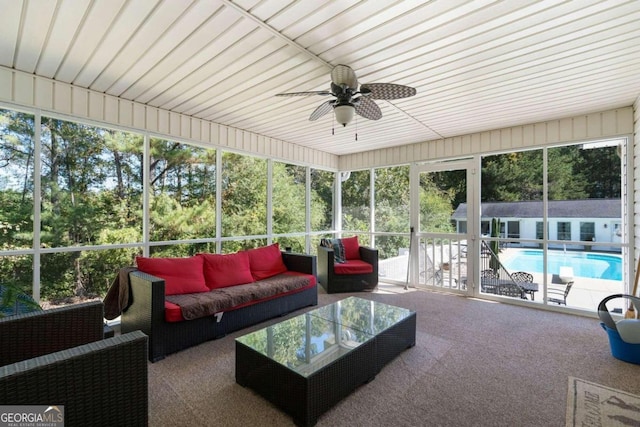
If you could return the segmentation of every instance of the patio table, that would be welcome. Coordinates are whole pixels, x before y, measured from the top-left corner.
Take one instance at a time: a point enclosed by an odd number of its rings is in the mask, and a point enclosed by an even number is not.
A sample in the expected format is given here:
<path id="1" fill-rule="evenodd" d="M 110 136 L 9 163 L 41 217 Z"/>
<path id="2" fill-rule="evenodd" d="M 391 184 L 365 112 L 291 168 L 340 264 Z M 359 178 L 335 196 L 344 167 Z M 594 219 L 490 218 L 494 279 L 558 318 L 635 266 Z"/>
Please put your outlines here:
<path id="1" fill-rule="evenodd" d="M 530 294 L 533 302 L 535 299 L 534 295 L 539 289 L 538 283 L 532 282 L 517 282 L 510 280 L 504 279 L 486 278 L 482 278 L 481 281 L 482 284 L 485 289 L 495 289 L 497 293 L 498 288 L 502 286 L 515 283 L 522 289 L 522 297 L 526 299 L 525 294 Z"/>
<path id="2" fill-rule="evenodd" d="M 319 416 L 364 383 L 371 381 L 384 366 L 404 350 L 415 345 L 416 333 L 416 313 L 410 310 L 356 297 L 350 297 L 240 337 L 236 339 L 236 383 L 252 389 L 292 416 L 296 425 L 311 426 L 315 424 Z"/>

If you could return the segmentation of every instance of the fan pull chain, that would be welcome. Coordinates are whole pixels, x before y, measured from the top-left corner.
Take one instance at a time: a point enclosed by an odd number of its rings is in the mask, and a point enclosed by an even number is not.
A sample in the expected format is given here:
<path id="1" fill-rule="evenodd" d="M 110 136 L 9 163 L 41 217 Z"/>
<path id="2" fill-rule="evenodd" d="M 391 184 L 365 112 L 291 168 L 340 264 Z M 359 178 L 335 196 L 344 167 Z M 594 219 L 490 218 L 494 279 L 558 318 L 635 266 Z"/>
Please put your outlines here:
<path id="1" fill-rule="evenodd" d="M 358 126 L 358 119 L 356 115 L 355 128 L 355 141 L 358 141 L 358 136 L 357 132 Z"/>

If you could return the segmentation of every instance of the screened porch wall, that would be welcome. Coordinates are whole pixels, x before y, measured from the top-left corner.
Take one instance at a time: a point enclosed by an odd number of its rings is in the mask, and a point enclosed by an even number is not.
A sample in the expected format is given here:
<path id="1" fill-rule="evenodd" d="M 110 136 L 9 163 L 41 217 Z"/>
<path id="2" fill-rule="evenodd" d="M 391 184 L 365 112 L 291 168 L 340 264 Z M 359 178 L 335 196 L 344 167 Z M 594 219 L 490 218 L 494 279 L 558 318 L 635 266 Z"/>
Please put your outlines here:
<path id="1" fill-rule="evenodd" d="M 14 105 L 40 109 L 76 119 L 85 119 L 128 129 L 146 131 L 160 135 L 215 147 L 318 167 L 344 171 L 403 164 L 419 161 L 454 158 L 477 154 L 514 150 L 529 147 L 630 135 L 638 131 L 638 108 L 640 101 L 636 100 L 635 107 L 629 106 L 591 114 L 429 141 L 408 145 L 339 156 L 192 117 L 141 104 L 0 66 L 0 100 Z M 634 177 L 636 192 L 640 187 L 640 175 L 634 162 Z M 634 158 L 640 157 L 636 148 Z"/>
<path id="2" fill-rule="evenodd" d="M 631 135 L 634 131 L 634 107 L 630 106 L 591 114 L 483 132 L 384 149 L 375 150 L 340 156 L 339 167 L 340 171 L 354 170 L 442 159 L 450 159 L 480 154 L 518 150 L 529 147 L 539 147 L 555 144 L 601 139 Z M 635 111 L 636 133 L 638 130 L 638 109 L 640 101 L 637 101 Z M 640 176 L 636 176 L 635 182 L 640 181 Z M 640 189 L 640 182 L 635 186 Z"/>
<path id="3" fill-rule="evenodd" d="M 0 66 L 0 102 L 8 102 L 9 106 L 35 108 L 74 120 L 84 120 L 136 131 L 145 131 L 168 138 L 175 138 L 207 147 L 221 148 L 233 151 L 262 156 L 272 159 L 336 170 L 338 165 L 338 156 L 287 142 L 270 138 L 250 132 L 123 99 Z"/>
<path id="4" fill-rule="evenodd" d="M 403 146 L 339 156 L 207 121 L 141 104 L 0 66 L 0 103 L 5 103 L 8 108 L 26 107 L 53 113 L 61 117 L 73 120 L 84 120 L 136 131 L 147 131 L 157 135 L 189 141 L 207 147 L 222 148 L 315 167 L 344 171 L 411 163 L 411 162 L 462 157 L 474 154 L 504 151 L 567 142 L 632 135 L 640 138 L 640 97 L 635 101 L 634 105 L 591 114 L 441 139 Z M 634 143 L 633 157 L 634 219 L 635 253 L 640 253 L 640 169 L 636 159 L 640 159 L 640 147 Z"/>
<path id="5" fill-rule="evenodd" d="M 640 163 L 640 144 L 634 143 L 640 139 L 640 95 L 635 101 L 633 109 L 633 125 L 634 129 L 633 148 L 633 186 L 634 192 L 633 197 L 634 203 L 634 207 L 633 211 L 634 215 L 633 221 L 634 225 L 634 255 L 635 261 L 634 266 L 637 262 L 638 256 L 640 252 Z"/>

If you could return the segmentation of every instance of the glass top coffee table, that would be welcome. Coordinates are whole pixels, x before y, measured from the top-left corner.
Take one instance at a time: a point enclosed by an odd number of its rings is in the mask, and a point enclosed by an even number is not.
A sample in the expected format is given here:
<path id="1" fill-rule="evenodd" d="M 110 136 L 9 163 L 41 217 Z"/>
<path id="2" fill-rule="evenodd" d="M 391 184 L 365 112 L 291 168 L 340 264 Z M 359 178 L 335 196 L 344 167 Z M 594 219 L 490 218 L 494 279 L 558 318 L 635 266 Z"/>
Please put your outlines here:
<path id="1" fill-rule="evenodd" d="M 416 314 L 410 310 L 353 296 L 335 303 L 312 310 L 306 313 L 243 336 L 236 339 L 236 383 L 251 388 L 292 416 L 296 424 L 307 426 L 315 424 L 319 416 L 362 384 L 372 380 L 382 367 L 406 349 L 415 345 Z"/>

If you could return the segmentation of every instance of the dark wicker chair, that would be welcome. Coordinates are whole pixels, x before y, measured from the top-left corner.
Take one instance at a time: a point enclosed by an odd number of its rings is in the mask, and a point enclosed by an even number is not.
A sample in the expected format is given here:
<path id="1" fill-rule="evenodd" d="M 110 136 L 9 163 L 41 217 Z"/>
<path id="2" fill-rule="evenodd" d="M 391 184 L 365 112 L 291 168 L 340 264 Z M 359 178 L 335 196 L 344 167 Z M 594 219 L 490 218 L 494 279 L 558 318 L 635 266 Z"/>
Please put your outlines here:
<path id="1" fill-rule="evenodd" d="M 360 259 L 372 265 L 374 270 L 370 273 L 362 274 L 336 274 L 334 268 L 335 262 L 333 249 L 319 245 L 318 250 L 317 262 L 318 280 L 321 286 L 329 293 L 368 291 L 372 291 L 378 286 L 378 250 L 363 246 L 359 246 Z"/>
<path id="2" fill-rule="evenodd" d="M 12 316 L 0 319 L 0 401 L 4 405 L 53 405 L 64 406 L 64 420 L 66 426 L 146 426 L 148 422 L 147 336 L 138 331 L 103 340 L 103 304 L 98 301 Z"/>

